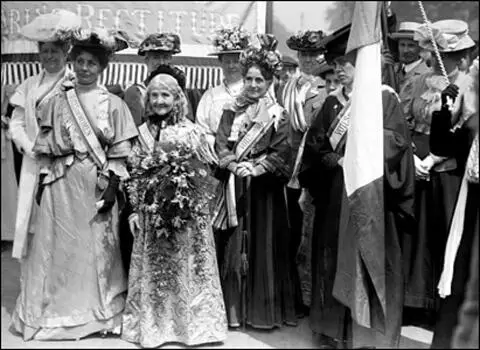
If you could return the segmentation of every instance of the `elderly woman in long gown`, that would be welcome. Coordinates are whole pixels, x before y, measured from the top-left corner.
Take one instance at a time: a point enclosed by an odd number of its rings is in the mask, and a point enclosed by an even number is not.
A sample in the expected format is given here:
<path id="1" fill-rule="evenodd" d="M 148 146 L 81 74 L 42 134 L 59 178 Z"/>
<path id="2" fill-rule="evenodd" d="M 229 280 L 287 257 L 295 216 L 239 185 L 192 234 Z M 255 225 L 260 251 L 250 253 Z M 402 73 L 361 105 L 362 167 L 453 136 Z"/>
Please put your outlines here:
<path id="1" fill-rule="evenodd" d="M 127 282 L 121 261 L 118 232 L 118 204 L 117 197 L 120 178 L 127 175 L 124 160 L 131 150 L 130 139 L 138 135 L 133 120 L 126 104 L 98 83 L 101 72 L 105 69 L 116 46 L 116 40 L 105 31 L 100 29 L 95 31 L 82 30 L 74 35 L 74 44 L 71 52 L 77 80 L 64 81 L 62 88 L 47 103 L 38 114 L 39 118 L 40 133 L 33 148 L 42 165 L 39 191 L 37 196 L 40 206 L 38 214 L 37 231 L 27 249 L 27 255 L 22 265 L 21 290 L 12 318 L 14 328 L 23 335 L 24 340 L 76 339 L 98 332 L 120 332 L 122 312 L 124 308 Z"/>
<path id="2" fill-rule="evenodd" d="M 178 228 L 170 228 L 164 219 L 160 228 L 154 228 L 152 216 L 147 209 L 137 206 L 132 199 L 129 217 L 130 229 L 135 235 L 129 273 L 128 293 L 123 321 L 123 331 L 122 338 L 133 343 L 138 343 L 143 347 L 156 347 L 169 342 L 178 342 L 190 346 L 224 341 L 227 335 L 227 326 L 225 308 L 218 270 L 213 234 L 211 229 L 208 210 L 203 218 L 193 217 L 187 220 L 186 225 Z M 139 137 L 134 143 L 132 152 L 127 163 L 129 171 L 141 166 L 143 156 L 171 149 L 172 146 L 183 144 L 191 148 L 196 156 L 206 166 L 214 161 L 215 155 L 210 152 L 202 129 L 187 119 L 188 102 L 176 79 L 170 74 L 159 74 L 152 79 L 147 88 L 146 107 L 147 121 L 139 127 Z M 161 207 L 152 215 L 167 215 Z M 132 195 L 133 190 L 128 182 L 128 193 Z M 166 229 L 168 236 L 160 233 Z"/>

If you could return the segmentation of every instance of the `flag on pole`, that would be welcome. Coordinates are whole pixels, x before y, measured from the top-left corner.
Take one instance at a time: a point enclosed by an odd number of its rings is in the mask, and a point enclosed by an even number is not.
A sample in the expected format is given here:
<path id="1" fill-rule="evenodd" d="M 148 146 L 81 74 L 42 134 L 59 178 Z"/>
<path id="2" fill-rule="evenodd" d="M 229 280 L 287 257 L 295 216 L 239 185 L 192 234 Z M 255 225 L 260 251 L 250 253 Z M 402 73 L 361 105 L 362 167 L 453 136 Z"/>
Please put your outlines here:
<path id="1" fill-rule="evenodd" d="M 381 81 L 381 19 L 382 1 L 356 1 L 346 54 L 356 49 L 355 75 L 353 85 L 350 122 L 344 160 L 344 177 L 348 211 L 348 229 L 354 231 L 347 234 L 355 239 L 355 270 L 352 288 L 363 296 L 350 306 L 353 319 L 361 326 L 372 327 L 371 312 L 373 302 L 380 306 L 385 320 L 386 314 L 385 248 L 385 239 L 383 167 L 384 166 L 382 88 Z"/>

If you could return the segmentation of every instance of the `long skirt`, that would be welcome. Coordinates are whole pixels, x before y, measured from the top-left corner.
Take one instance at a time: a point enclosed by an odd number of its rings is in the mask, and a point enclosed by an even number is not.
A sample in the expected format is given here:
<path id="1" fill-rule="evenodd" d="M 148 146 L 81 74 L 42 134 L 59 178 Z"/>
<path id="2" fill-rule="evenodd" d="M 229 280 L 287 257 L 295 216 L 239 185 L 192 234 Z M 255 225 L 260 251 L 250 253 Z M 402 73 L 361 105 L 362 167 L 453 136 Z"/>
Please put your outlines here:
<path id="1" fill-rule="evenodd" d="M 5 130 L 1 128 L 1 210 L 1 214 L 2 218 L 1 223 L 1 240 L 13 241 L 14 237 L 17 206 L 17 199 L 18 183 L 15 174 L 13 148 L 12 143 L 7 136 Z"/>
<path id="2" fill-rule="evenodd" d="M 340 341 L 346 341 L 348 336 L 345 332 L 345 326 L 348 322 L 346 307 L 333 297 L 333 289 L 336 272 L 337 262 L 339 233 L 342 199 L 344 191 L 343 172 L 341 168 L 334 169 L 328 178 L 324 196 L 316 201 L 316 207 L 312 243 L 312 301 L 310 313 L 310 326 L 313 332 Z"/>
<path id="3" fill-rule="evenodd" d="M 101 194 L 97 189 L 97 167 L 88 157 L 81 161 L 77 159 L 66 171 L 64 176 L 46 185 L 41 201 L 36 224 L 36 230 L 27 248 L 27 256 L 21 263 L 21 289 L 12 318 L 13 327 L 23 335 L 24 340 L 77 339 L 101 331 L 120 332 L 121 316 L 125 303 L 126 279 L 122 266 L 118 235 L 118 208 L 116 203 L 109 213 L 98 214 L 94 204 L 101 199 Z"/>
<path id="4" fill-rule="evenodd" d="M 221 275 L 229 326 L 238 328 L 243 322 L 255 328 L 266 329 L 288 325 L 297 325 L 297 320 L 295 306 L 295 288 L 294 281 L 295 265 L 290 258 L 292 239 L 289 230 L 283 183 L 269 173 L 256 178 L 252 178 L 250 189 L 251 198 L 249 206 L 245 204 L 244 179 L 236 178 L 237 211 L 239 218 L 239 226 L 232 230 L 218 233 L 225 236 L 220 239 L 225 246 L 224 251 L 224 256 L 221 263 Z M 249 217 L 250 226 L 247 230 L 245 216 L 246 211 Z"/>
<path id="5" fill-rule="evenodd" d="M 478 184 L 469 184 L 465 212 L 465 217 L 464 228 L 461 240 L 456 256 L 454 266 L 454 272 L 451 289 L 451 295 L 440 301 L 440 308 L 437 317 L 432 344 L 431 348 L 451 348 L 453 332 L 458 322 L 458 315 L 462 304 L 465 298 L 465 293 L 468 279 L 471 273 L 478 273 L 478 265 L 476 271 L 470 271 L 471 263 L 472 247 L 475 235 L 479 229 L 480 188 Z"/>
<path id="6" fill-rule="evenodd" d="M 151 229 L 152 218 L 139 213 L 142 230 L 137 235 L 134 240 L 129 272 L 128 293 L 123 321 L 122 339 L 144 347 L 153 348 L 169 342 L 176 342 L 191 346 L 203 344 L 221 342 L 226 339 L 228 330 L 225 307 L 218 270 L 213 234 L 208 220 L 204 224 L 191 220 L 185 227 L 169 233 L 168 238 Z"/>
<path id="7" fill-rule="evenodd" d="M 404 306 L 420 309 L 437 310 L 439 301 L 437 287 L 443 265 L 443 260 L 449 229 L 461 183 L 461 175 L 458 171 L 440 172 L 431 172 L 430 181 L 416 181 L 416 198 L 415 206 L 418 228 L 415 235 L 405 235 L 403 241 L 404 267 L 406 288 Z"/>

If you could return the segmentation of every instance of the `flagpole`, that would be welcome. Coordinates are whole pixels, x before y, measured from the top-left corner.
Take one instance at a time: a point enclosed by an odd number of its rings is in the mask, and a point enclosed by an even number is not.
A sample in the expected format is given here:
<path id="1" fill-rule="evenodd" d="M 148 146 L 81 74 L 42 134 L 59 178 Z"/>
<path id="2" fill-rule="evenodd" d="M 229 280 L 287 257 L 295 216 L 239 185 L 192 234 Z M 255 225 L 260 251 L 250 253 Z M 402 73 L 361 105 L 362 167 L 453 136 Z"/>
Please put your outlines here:
<path id="1" fill-rule="evenodd" d="M 265 32 L 268 34 L 273 34 L 273 1 L 266 1 L 266 25 Z"/>
<path id="2" fill-rule="evenodd" d="M 388 23 L 387 18 L 388 20 L 387 9 L 387 1 L 382 1 L 381 24 L 382 29 L 382 33 L 383 49 L 392 52 L 392 50 L 390 50 L 388 38 Z M 399 90 L 398 81 L 397 81 L 393 65 L 386 65 L 387 72 L 388 76 L 388 83 L 398 94 Z"/>

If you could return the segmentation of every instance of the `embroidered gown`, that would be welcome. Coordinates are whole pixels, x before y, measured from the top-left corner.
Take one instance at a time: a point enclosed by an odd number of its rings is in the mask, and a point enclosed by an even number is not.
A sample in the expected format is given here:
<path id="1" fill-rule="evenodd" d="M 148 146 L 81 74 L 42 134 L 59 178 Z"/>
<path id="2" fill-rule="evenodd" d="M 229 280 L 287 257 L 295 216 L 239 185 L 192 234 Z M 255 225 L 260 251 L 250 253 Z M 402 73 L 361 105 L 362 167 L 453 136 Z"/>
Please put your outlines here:
<path id="1" fill-rule="evenodd" d="M 130 342 L 138 343 L 143 347 L 153 348 L 169 342 L 178 342 L 190 346 L 225 341 L 227 334 L 227 327 L 225 307 L 219 276 L 213 234 L 210 225 L 203 226 L 202 224 L 192 220 L 187 224 L 187 228 L 173 233 L 178 239 L 177 243 L 172 243 L 164 237 L 158 238 L 156 230 L 152 230 L 143 212 L 139 212 L 141 231 L 134 239 L 129 275 L 128 295 L 123 320 L 123 329 L 122 338 Z M 210 157 L 202 153 L 200 145 L 206 145 L 206 139 L 197 126 L 188 120 L 184 120 L 175 125 L 161 129 L 155 146 L 160 148 L 169 144 L 182 142 L 192 146 L 201 154 L 200 158 L 210 161 Z M 195 259 L 199 253 L 205 261 L 203 278 L 195 270 Z M 134 144 L 130 160 L 142 149 L 142 144 L 137 140 Z M 175 273 L 166 277 L 160 273 L 168 268 Z M 204 243 L 197 249 L 194 243 L 200 236 Z M 131 167 L 134 162 L 129 162 L 127 166 Z"/>
<path id="2" fill-rule="evenodd" d="M 287 140 L 288 121 L 280 106 L 276 104 L 279 109 L 277 116 L 278 120 L 270 127 L 252 150 L 247 160 L 255 160 L 267 169 L 266 173 L 257 177 L 251 177 L 248 204 L 245 188 L 247 180 L 235 176 L 236 213 L 238 218 L 238 226 L 219 233 L 222 237 L 221 247 L 217 247 L 221 252 L 221 276 L 229 326 L 238 328 L 242 323 L 242 316 L 246 311 L 246 324 L 256 328 L 270 329 L 283 326 L 283 324 L 296 325 L 294 272 L 295 264 L 289 257 L 292 240 L 290 233 L 284 193 L 284 187 L 290 175 L 289 163 L 290 151 Z M 216 137 L 215 149 L 219 157 L 219 166 L 224 172 L 221 177 L 225 179 L 231 174 L 227 169 L 229 163 L 236 160 L 235 152 L 236 142 L 242 135 L 241 129 L 248 128 L 257 116 L 259 103 L 250 105 L 245 113 L 237 113 L 229 109 L 224 110 Z M 242 277 L 242 266 L 248 260 L 248 269 L 245 280 Z M 248 230 L 250 236 L 248 243 L 244 241 L 244 230 Z M 244 262 L 242 262 L 243 247 L 248 251 Z M 246 297 L 246 306 L 242 302 L 242 286 Z"/>
<path id="3" fill-rule="evenodd" d="M 118 235 L 118 200 L 108 213 L 98 214 L 95 205 L 101 198 L 102 193 L 97 186 L 98 169 L 88 152 L 87 146 L 75 121 L 67 101 L 65 91 L 60 91 L 48 101 L 39 115 L 40 132 L 33 150 L 43 157 L 41 172 L 47 174 L 43 182 L 45 187 L 41 200 L 36 225 L 37 229 L 27 248 L 27 255 L 22 262 L 21 277 L 21 290 L 12 317 L 14 328 L 23 334 L 24 340 L 76 339 L 101 331 L 120 332 L 121 316 L 124 309 L 127 281 L 122 267 Z M 104 146 L 109 163 L 108 168 L 120 176 L 126 176 L 126 170 L 123 162 L 131 148 L 130 139 L 138 134 L 127 106 L 117 97 L 109 93 L 102 86 L 93 86 L 77 93 L 81 104 L 100 142 Z"/>

